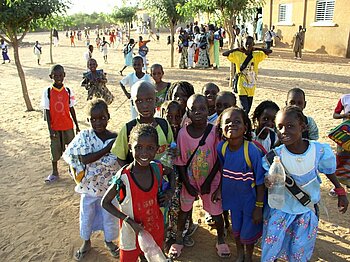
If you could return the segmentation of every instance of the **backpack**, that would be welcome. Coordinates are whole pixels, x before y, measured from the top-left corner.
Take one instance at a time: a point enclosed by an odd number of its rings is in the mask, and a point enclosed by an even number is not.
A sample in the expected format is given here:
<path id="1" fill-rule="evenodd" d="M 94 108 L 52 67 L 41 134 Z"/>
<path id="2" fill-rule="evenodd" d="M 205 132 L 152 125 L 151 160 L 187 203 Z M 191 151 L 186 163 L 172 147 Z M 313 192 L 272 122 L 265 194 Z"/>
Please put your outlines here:
<path id="1" fill-rule="evenodd" d="M 145 45 L 141 46 L 139 48 L 139 54 L 144 57 L 145 56 L 146 56 L 149 50 L 147 46 Z"/>
<path id="2" fill-rule="evenodd" d="M 168 121 L 162 118 L 155 117 L 154 119 L 161 128 L 166 138 L 168 137 Z M 125 124 L 126 125 L 127 141 L 129 141 L 130 134 L 133 127 L 136 126 L 138 120 L 134 119 Z M 130 150 L 129 149 L 125 162 L 126 160 L 129 164 L 130 163 L 133 161 L 133 157 Z"/>
<path id="3" fill-rule="evenodd" d="M 67 105 L 70 105 L 70 100 L 71 92 L 69 88 L 67 87 L 64 88 L 67 90 L 69 98 L 69 104 Z M 51 87 L 48 87 L 47 91 L 47 95 L 49 102 L 50 100 L 50 95 Z M 43 113 L 44 117 L 44 121 L 47 121 L 46 116 L 45 109 Z"/>

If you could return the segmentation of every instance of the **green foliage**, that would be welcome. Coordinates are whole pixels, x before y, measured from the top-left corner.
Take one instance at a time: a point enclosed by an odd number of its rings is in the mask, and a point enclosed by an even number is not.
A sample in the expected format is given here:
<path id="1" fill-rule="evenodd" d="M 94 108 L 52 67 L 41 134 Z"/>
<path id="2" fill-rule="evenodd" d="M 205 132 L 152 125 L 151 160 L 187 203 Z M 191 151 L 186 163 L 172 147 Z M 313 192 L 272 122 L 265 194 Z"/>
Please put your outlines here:
<path id="1" fill-rule="evenodd" d="M 24 33 L 28 31 L 32 23 L 35 23 L 42 19 L 47 19 L 50 15 L 60 13 L 65 11 L 67 7 L 66 0 L 48 0 L 44 1 L 40 0 L 16 0 L 18 1 L 10 0 L 2 0 L 0 7 L 0 29 L 4 32 L 7 37 L 11 38 L 15 37 L 19 33 Z"/>
<path id="2" fill-rule="evenodd" d="M 125 7 L 127 6 L 119 8 L 115 7 L 111 15 L 110 14 L 110 18 L 116 22 L 120 22 L 124 24 L 131 23 L 135 17 L 137 11 L 137 7 Z"/>

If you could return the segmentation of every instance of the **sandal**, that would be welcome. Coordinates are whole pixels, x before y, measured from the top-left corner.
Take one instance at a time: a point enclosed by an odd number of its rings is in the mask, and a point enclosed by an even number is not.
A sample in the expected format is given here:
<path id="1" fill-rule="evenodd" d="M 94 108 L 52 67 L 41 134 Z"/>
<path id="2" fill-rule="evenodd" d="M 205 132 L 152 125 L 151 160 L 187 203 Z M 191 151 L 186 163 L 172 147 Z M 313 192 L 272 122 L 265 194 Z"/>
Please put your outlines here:
<path id="1" fill-rule="evenodd" d="M 84 257 L 90 250 L 90 249 L 85 250 L 81 250 L 81 248 L 79 248 L 76 252 L 74 256 L 74 259 L 77 261 L 81 261 Z"/>
<path id="2" fill-rule="evenodd" d="M 180 257 L 182 249 L 183 249 L 184 245 L 180 244 L 175 244 L 171 245 L 171 246 L 168 254 L 170 258 L 175 259 L 179 257 Z"/>
<path id="3" fill-rule="evenodd" d="M 216 244 L 217 253 L 219 257 L 223 258 L 227 258 L 231 257 L 231 253 L 229 248 L 227 244 L 225 243 L 221 244 Z"/>
<path id="4" fill-rule="evenodd" d="M 48 184 L 49 184 L 54 182 L 58 180 L 60 178 L 58 177 L 60 176 L 51 174 L 43 181 Z"/>
<path id="5" fill-rule="evenodd" d="M 118 256 L 119 258 L 119 247 L 112 242 L 105 242 L 105 246 L 109 251 L 112 256 L 117 258 Z"/>
<path id="6" fill-rule="evenodd" d="M 192 223 L 190 227 L 188 229 L 186 233 L 186 236 L 192 236 L 198 228 L 199 226 L 198 224 L 194 223 Z"/>
<path id="7" fill-rule="evenodd" d="M 183 242 L 184 246 L 189 247 L 193 247 L 195 243 L 195 242 L 192 237 L 188 236 L 190 235 L 185 235 L 183 239 Z"/>

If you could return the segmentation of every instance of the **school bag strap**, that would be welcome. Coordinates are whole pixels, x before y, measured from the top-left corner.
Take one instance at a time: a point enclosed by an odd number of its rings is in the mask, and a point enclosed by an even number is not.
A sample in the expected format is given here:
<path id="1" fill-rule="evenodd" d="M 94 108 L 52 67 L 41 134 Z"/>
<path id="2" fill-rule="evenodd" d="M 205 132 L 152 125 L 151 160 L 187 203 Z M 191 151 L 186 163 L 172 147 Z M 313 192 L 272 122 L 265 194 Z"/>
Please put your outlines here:
<path id="1" fill-rule="evenodd" d="M 281 163 L 284 168 L 286 175 L 285 185 L 288 190 L 288 192 L 294 196 L 303 206 L 306 206 L 311 203 L 311 201 L 310 196 L 297 185 L 295 181 L 290 175 L 283 165 L 282 160 Z M 274 149 L 273 149 L 264 156 L 267 163 L 271 166 L 273 162 L 274 157 L 278 155 Z"/>
<path id="2" fill-rule="evenodd" d="M 249 53 L 242 64 L 241 64 L 240 68 L 240 72 L 242 72 L 245 68 L 246 70 L 246 68 L 251 60 L 253 59 L 253 53 Z"/>
<path id="3" fill-rule="evenodd" d="M 199 147 L 205 145 L 205 141 L 211 131 L 213 127 L 213 125 L 209 123 L 206 128 L 201 139 L 200 140 L 197 146 L 193 152 L 190 157 L 187 161 L 186 166 L 185 165 L 186 169 L 187 169 L 191 162 Z"/>
<path id="4" fill-rule="evenodd" d="M 161 191 L 162 183 L 163 171 L 163 167 L 161 163 L 157 161 L 152 161 L 151 160 L 150 165 L 156 177 L 158 183 L 158 187 Z"/>
<path id="5" fill-rule="evenodd" d="M 47 95 L 49 102 L 50 100 L 50 93 L 52 88 L 50 87 L 48 87 L 47 91 Z M 69 88 L 67 87 L 64 88 L 67 90 L 69 97 L 69 103 L 70 105 L 70 100 L 71 92 Z"/>

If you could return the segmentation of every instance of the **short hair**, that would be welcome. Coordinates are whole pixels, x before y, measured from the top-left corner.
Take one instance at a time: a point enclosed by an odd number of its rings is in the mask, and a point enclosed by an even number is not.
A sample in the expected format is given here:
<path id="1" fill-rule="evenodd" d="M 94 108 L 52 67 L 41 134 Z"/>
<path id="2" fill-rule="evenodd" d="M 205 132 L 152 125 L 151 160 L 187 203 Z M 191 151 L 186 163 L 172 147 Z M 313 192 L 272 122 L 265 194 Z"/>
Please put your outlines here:
<path id="1" fill-rule="evenodd" d="M 212 87 L 217 89 L 218 91 L 219 92 L 220 92 L 220 88 L 214 83 L 211 82 L 207 83 L 203 86 L 202 90 L 202 94 L 204 94 L 206 88 Z"/>
<path id="2" fill-rule="evenodd" d="M 190 109 L 189 104 L 191 100 L 195 101 L 197 99 L 204 99 L 206 105 L 208 108 L 208 102 L 205 96 L 201 94 L 194 94 L 190 96 L 187 101 L 186 108 L 187 106 L 187 112 Z"/>
<path id="3" fill-rule="evenodd" d="M 288 105 L 281 109 L 279 112 L 284 113 L 289 115 L 290 114 L 294 114 L 297 119 L 298 119 L 300 123 L 306 124 L 306 117 L 303 113 L 302 108 L 301 110 L 298 106 L 292 105 Z"/>
<path id="4" fill-rule="evenodd" d="M 164 74 L 163 66 L 160 64 L 153 64 L 151 67 L 151 73 L 154 69 L 154 68 L 158 67 L 162 69 L 161 70 Z"/>
<path id="5" fill-rule="evenodd" d="M 98 65 L 97 62 L 97 60 L 93 58 L 89 58 L 87 62 L 87 67 L 89 67 L 90 60 L 91 61 L 95 61 L 96 63 L 96 65 Z"/>
<path id="6" fill-rule="evenodd" d="M 137 124 L 137 125 L 133 127 L 130 133 L 129 140 L 129 144 L 131 144 L 135 142 L 139 137 L 144 136 L 153 137 L 157 146 L 159 145 L 158 140 L 158 134 L 156 128 L 155 128 L 150 124 Z"/>
<path id="7" fill-rule="evenodd" d="M 237 99 L 234 93 L 229 91 L 221 91 L 217 93 L 217 98 L 225 96 L 229 96 L 231 99 L 235 101 L 235 106 L 237 102 Z"/>
<path id="8" fill-rule="evenodd" d="M 109 116 L 108 106 L 104 99 L 100 98 L 95 98 L 91 100 L 90 100 L 88 104 L 87 105 L 87 113 L 90 117 L 91 116 L 91 112 L 96 109 L 106 110 L 105 111 Z"/>
<path id="9" fill-rule="evenodd" d="M 63 66 L 59 64 L 57 64 L 53 65 L 50 69 L 50 75 L 54 72 L 59 71 L 63 71 L 64 73 L 64 68 Z"/>
<path id="10" fill-rule="evenodd" d="M 257 125 L 257 122 L 260 117 L 265 109 L 272 109 L 276 111 L 277 113 L 280 109 L 279 106 L 274 102 L 270 100 L 266 100 L 262 102 L 255 108 L 255 109 L 253 113 L 252 119 L 252 123 L 253 121 L 254 125 Z"/>
<path id="11" fill-rule="evenodd" d="M 160 114 L 162 118 L 166 119 L 166 111 L 171 107 L 177 107 L 177 108 L 180 112 L 182 114 L 181 106 L 177 101 L 173 100 L 167 100 L 169 101 L 165 101 L 161 106 L 161 110 Z"/>
<path id="12" fill-rule="evenodd" d="M 137 55 L 138 56 L 134 56 L 132 60 L 133 61 L 138 60 L 138 59 L 143 62 L 143 58 L 141 56 Z"/>
<path id="13" fill-rule="evenodd" d="M 296 88 L 298 87 L 294 88 L 293 88 L 289 90 L 287 94 L 287 98 L 292 94 L 299 94 L 303 96 L 304 100 L 304 102 L 306 98 L 305 93 L 301 88 Z"/>
<path id="14" fill-rule="evenodd" d="M 149 89 L 154 91 L 154 95 L 156 98 L 155 90 L 155 86 L 151 83 L 147 81 L 141 80 L 143 81 L 139 81 L 134 84 L 131 89 L 131 94 L 130 94 L 132 98 L 136 98 L 136 97 L 138 93 L 141 88 L 144 89 Z"/>
<path id="15" fill-rule="evenodd" d="M 173 82 L 169 88 L 167 95 L 167 100 L 173 100 L 174 90 L 178 87 L 180 87 L 183 91 L 187 97 L 188 98 L 195 93 L 193 85 L 186 81 L 176 81 L 178 82 Z"/>

